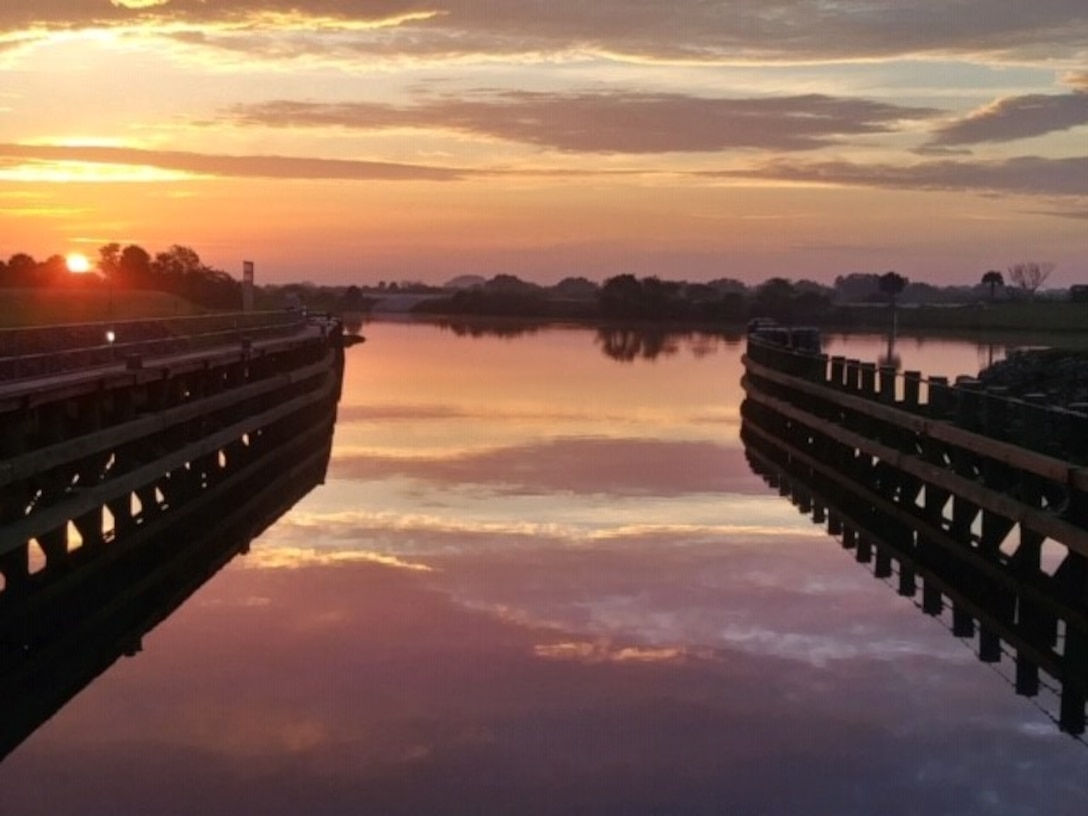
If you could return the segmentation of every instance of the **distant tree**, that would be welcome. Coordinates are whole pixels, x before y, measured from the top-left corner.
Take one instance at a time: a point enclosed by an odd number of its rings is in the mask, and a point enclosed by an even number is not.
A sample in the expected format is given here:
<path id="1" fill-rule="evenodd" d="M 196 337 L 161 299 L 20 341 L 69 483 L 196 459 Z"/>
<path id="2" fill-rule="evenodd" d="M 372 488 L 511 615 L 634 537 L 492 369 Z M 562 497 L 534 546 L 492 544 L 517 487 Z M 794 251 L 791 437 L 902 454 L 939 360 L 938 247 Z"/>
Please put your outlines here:
<path id="1" fill-rule="evenodd" d="M 707 284 L 723 294 L 733 292 L 745 295 L 748 293 L 748 286 L 743 282 L 734 278 L 718 278 L 708 282 Z"/>
<path id="2" fill-rule="evenodd" d="M 664 281 L 655 275 L 644 279 L 641 284 L 642 294 L 642 311 L 644 316 L 656 319 L 661 319 L 678 316 L 681 307 L 678 302 L 682 284 L 672 281 Z"/>
<path id="3" fill-rule="evenodd" d="M 794 285 L 796 289 L 799 293 L 803 293 L 810 292 L 826 296 L 830 299 L 834 292 L 832 288 L 813 280 L 807 279 L 802 279 L 797 281 Z"/>
<path id="4" fill-rule="evenodd" d="M 38 285 L 49 287 L 67 283 L 71 277 L 65 257 L 58 255 L 53 255 L 37 265 L 35 276 Z"/>
<path id="5" fill-rule="evenodd" d="M 889 271 L 880 276 L 879 281 L 879 291 L 887 297 L 890 305 L 894 310 L 897 298 L 905 288 L 908 282 L 908 279 L 894 271 Z"/>
<path id="6" fill-rule="evenodd" d="M 835 297 L 839 303 L 858 303 L 871 301 L 873 296 L 880 293 L 880 276 L 874 273 L 852 273 L 848 275 L 836 277 L 834 284 Z"/>
<path id="7" fill-rule="evenodd" d="M 600 286 L 584 277 L 566 277 L 552 288 L 555 295 L 563 298 L 592 300 L 600 290 Z"/>
<path id="8" fill-rule="evenodd" d="M 225 272 L 209 267 L 202 263 L 195 249 L 175 244 L 168 250 L 156 254 L 151 266 L 156 288 L 188 299 L 196 303 L 217 309 L 236 309 L 241 307 L 241 285 Z"/>
<path id="9" fill-rule="evenodd" d="M 1047 262 L 1025 261 L 1008 266 L 1009 279 L 1031 299 L 1053 271 L 1055 264 Z"/>
<path id="10" fill-rule="evenodd" d="M 15 253 L 9 259 L 6 266 L 6 273 L 7 285 L 14 287 L 29 287 L 37 285 L 37 263 L 33 257 L 25 253 Z"/>
<path id="11" fill-rule="evenodd" d="M 995 295 L 995 291 L 997 287 L 1003 287 L 1005 284 L 1004 278 L 1001 272 L 996 270 L 989 270 L 982 276 L 981 283 L 989 287 L 990 299 L 993 302 Z"/>
<path id="12" fill-rule="evenodd" d="M 117 271 L 119 279 L 126 285 L 139 289 L 147 289 L 154 288 L 154 280 L 153 261 L 149 253 L 138 245 L 129 245 L 122 250 L 117 260 Z"/>
<path id="13" fill-rule="evenodd" d="M 362 308 L 363 302 L 362 294 L 360 288 L 356 285 L 349 285 L 344 292 L 342 299 L 343 308 L 350 311 L 356 311 Z"/>
<path id="14" fill-rule="evenodd" d="M 197 252 L 191 248 L 179 245 L 173 245 L 170 249 L 156 254 L 154 261 L 155 271 L 167 279 L 175 281 L 183 279 L 188 274 L 198 272 L 203 266 Z"/>
<path id="15" fill-rule="evenodd" d="M 830 290 L 823 292 L 813 289 L 800 289 L 795 302 L 795 310 L 798 318 L 810 321 L 816 321 L 829 311 L 831 304 Z"/>
<path id="16" fill-rule="evenodd" d="M 109 243 L 99 248 L 99 258 L 96 265 L 98 270 L 104 278 L 112 283 L 116 283 L 118 279 L 118 274 L 120 263 L 121 246 L 117 243 Z"/>
<path id="17" fill-rule="evenodd" d="M 597 295 L 602 316 L 614 318 L 636 318 L 643 317 L 642 310 L 642 285 L 633 274 L 627 273 L 607 278 Z"/>
<path id="18" fill-rule="evenodd" d="M 492 292 L 511 293 L 527 293 L 540 291 L 540 287 L 535 284 L 524 281 L 513 275 L 502 273 L 495 276 L 483 284 L 485 289 Z"/>
<path id="19" fill-rule="evenodd" d="M 770 317 L 783 322 L 792 322 L 795 317 L 796 301 L 798 293 L 792 282 L 787 279 L 779 277 L 772 277 L 757 287 L 750 304 L 750 315 L 754 317 Z"/>

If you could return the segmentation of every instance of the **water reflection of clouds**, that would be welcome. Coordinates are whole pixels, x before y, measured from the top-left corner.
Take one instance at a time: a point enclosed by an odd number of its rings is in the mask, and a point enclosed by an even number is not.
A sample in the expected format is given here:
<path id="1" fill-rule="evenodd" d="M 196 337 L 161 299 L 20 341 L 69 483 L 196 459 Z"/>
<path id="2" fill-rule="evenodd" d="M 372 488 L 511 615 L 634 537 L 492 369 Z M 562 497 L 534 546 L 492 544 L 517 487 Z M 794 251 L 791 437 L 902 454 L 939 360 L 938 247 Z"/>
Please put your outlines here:
<path id="1" fill-rule="evenodd" d="M 951 813 L 1066 813 L 1079 796 L 1080 762 L 1059 739 L 1007 714 L 1019 710 L 1003 688 L 980 681 L 975 669 L 918 655 L 910 667 L 862 655 L 818 665 L 742 649 L 707 650 L 543 629 L 458 604 L 432 584 L 436 575 L 394 570 L 375 564 L 345 562 L 286 571 L 229 568 L 201 592 L 207 603 L 189 604 L 148 639 L 143 656 L 115 667 L 111 681 L 91 688 L 12 759 L 4 790 L 5 807 L 19 814 L 200 813 L 215 816 L 244 812 L 281 816 L 300 813 L 637 813 Z M 1014 726 L 1031 736 L 1029 749 L 1014 750 L 1001 736 Z M 139 768 L 126 783 L 103 790 L 101 780 L 115 780 L 116 768 Z M 232 606 L 234 597 L 268 597 L 267 608 Z M 40 782 L 61 768 L 64 782 L 44 792 Z M 178 682 L 180 666 L 198 667 L 196 682 Z M 1006 717 L 986 717 L 997 706 Z"/>
<path id="2" fill-rule="evenodd" d="M 677 406 L 667 410 L 648 410 L 635 406 L 609 410 L 602 406 L 585 404 L 578 408 L 567 405 L 542 404 L 514 405 L 490 405 L 486 403 L 456 404 L 426 403 L 349 404 L 338 409 L 338 431 L 352 424 L 460 420 L 557 423 L 561 424 L 589 421 L 594 423 L 634 425 L 664 424 L 673 429 L 678 425 L 737 425 L 740 419 L 736 405 L 723 406 L 701 405 L 691 412 Z"/>
<path id="3" fill-rule="evenodd" d="M 614 662 L 659 663 L 681 662 L 692 654 L 685 648 L 651 648 L 620 645 L 604 640 L 592 641 L 564 641 L 535 645 L 532 652 L 539 657 L 563 660 L 574 660 L 590 663 Z"/>
<path id="4" fill-rule="evenodd" d="M 296 546 L 273 545 L 256 548 L 243 563 L 246 568 L 263 569 L 295 569 L 320 565 L 331 566 L 348 563 L 372 563 L 392 568 L 430 573 L 431 568 L 424 564 L 406 561 L 396 556 L 378 552 L 354 549 L 344 550 Z"/>
<path id="5" fill-rule="evenodd" d="M 328 551 L 327 562 L 350 561 L 357 547 L 363 560 L 388 559 L 391 565 L 430 569 L 429 582 L 464 607 L 528 628 L 549 628 L 590 637 L 590 642 L 624 641 L 651 650 L 714 650 L 737 651 L 824 666 L 836 661 L 929 658 L 968 663 L 972 658 L 938 627 L 923 620 L 901 619 L 908 605 L 860 567 L 851 568 L 832 540 L 811 525 L 796 531 L 787 527 L 634 523 L 588 527 L 526 521 L 503 522 L 364 511 L 331 514 L 297 511 L 264 536 L 251 566 L 264 567 L 259 551 L 267 549 L 274 564 L 298 555 L 320 561 Z"/>
<path id="6" fill-rule="evenodd" d="M 825 537 L 816 528 L 778 524 L 761 525 L 748 516 L 743 523 L 731 523 L 720 520 L 689 524 L 638 519 L 640 507 L 633 503 L 627 507 L 613 506 L 605 517 L 579 519 L 576 513 L 562 521 L 525 520 L 473 517 L 469 514 L 455 516 L 390 510 L 341 510 L 325 513 L 309 509 L 295 511 L 262 536 L 261 546 L 283 547 L 283 542 L 297 542 L 317 549 L 350 547 L 343 560 L 351 560 L 355 547 L 363 548 L 357 560 L 375 560 L 367 548 L 380 541 L 382 557 L 458 554 L 473 559 L 513 551 L 544 551 L 567 548 L 640 552 L 666 552 L 706 546 L 730 549 L 771 546 L 788 537 L 821 540 Z M 754 507 L 764 502 L 757 500 L 745 504 Z"/>
<path id="7" fill-rule="evenodd" d="M 708 441 L 668 441 L 649 439 L 583 438 L 560 438 L 503 447 L 443 452 L 438 455 L 424 451 L 387 455 L 380 451 L 358 452 L 339 451 L 329 470 L 333 479 L 380 481 L 396 475 L 447 485 L 487 485 L 497 493 L 541 493 L 674 496 L 689 493 L 766 493 L 762 480 L 753 475 L 740 448 Z"/>

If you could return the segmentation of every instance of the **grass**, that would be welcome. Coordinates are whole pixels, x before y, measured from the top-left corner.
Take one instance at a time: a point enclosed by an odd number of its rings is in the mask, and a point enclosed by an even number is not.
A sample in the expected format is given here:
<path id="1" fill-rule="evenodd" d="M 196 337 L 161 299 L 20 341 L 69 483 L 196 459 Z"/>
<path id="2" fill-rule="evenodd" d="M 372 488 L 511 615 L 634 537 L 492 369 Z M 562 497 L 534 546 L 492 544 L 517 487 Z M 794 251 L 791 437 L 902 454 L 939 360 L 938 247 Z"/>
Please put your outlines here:
<path id="1" fill-rule="evenodd" d="M 909 331 L 935 330 L 965 332 L 1088 332 L 1088 303 L 1062 302 L 1040 300 L 1033 302 L 998 302 L 959 307 L 946 307 L 926 306 L 920 307 L 902 306 L 898 309 L 897 320 L 900 330 Z M 889 323 L 887 308 L 857 308 L 843 307 L 838 310 L 838 318 L 847 326 L 884 328 Z"/>
<path id="2" fill-rule="evenodd" d="M 169 317 L 204 313 L 188 301 L 167 293 L 148 291 L 127 291 L 111 293 L 96 289 L 78 290 L 36 289 L 0 289 L 0 328 L 99 322 L 147 317 Z"/>

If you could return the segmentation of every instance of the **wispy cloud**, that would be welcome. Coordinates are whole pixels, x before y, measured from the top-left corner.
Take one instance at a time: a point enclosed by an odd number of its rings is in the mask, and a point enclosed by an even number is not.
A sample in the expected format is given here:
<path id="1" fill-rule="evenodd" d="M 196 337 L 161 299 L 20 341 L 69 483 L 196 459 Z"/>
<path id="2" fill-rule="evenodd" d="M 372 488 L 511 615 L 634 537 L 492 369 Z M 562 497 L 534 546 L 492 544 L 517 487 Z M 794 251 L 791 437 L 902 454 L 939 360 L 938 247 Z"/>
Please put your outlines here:
<path id="1" fill-rule="evenodd" d="M 285 100 L 238 105 L 226 114 L 229 123 L 278 127 L 346 128 L 372 131 L 394 128 L 445 129 L 572 152 L 605 153 L 707 152 L 735 148 L 793 151 L 821 148 L 840 138 L 894 131 L 903 121 L 932 117 L 936 110 L 814 94 L 774 98 L 709 98 L 686 95 L 627 92 L 597 93 L 479 92 L 461 97 L 424 100 L 408 107 L 362 102 L 328 104 Z"/>
<path id="2" fill-rule="evenodd" d="M 0 11 L 0 31 L 32 26 L 185 25 L 193 31 L 224 25 L 238 31 L 287 29 L 307 34 L 325 27 L 361 35 L 323 43 L 304 35 L 293 43 L 298 53 L 335 49 L 369 55 L 459 58 L 505 54 L 544 55 L 575 52 L 605 54 L 627 59 L 720 62 L 757 60 L 832 60 L 897 56 L 996 53 L 1024 59 L 1073 58 L 1084 53 L 1088 23 L 1082 0 L 1036 0 L 1030 4 L 1009 0 L 994 0 L 981 11 L 976 0 L 920 0 L 906 5 L 892 0 L 845 4 L 803 0 L 765 0 L 759 3 L 677 3 L 670 0 L 597 0 L 552 0 L 546 4 L 521 2 L 495 3 L 488 0 L 438 0 L 432 4 L 408 0 L 374 0 L 367 2 L 268 0 L 169 0 L 159 3 L 88 0 L 55 0 L 35 3 L 5 3 Z M 268 48 L 268 38 L 251 38 L 246 43 L 256 49 Z"/>
<path id="3" fill-rule="evenodd" d="M 249 554 L 242 562 L 243 567 L 263 569 L 293 569 L 316 566 L 330 566 L 351 563 L 370 563 L 393 568 L 416 572 L 432 572 L 431 568 L 423 564 L 404 560 L 393 555 L 371 551 L 354 549 L 348 550 L 320 549 L 282 545 L 260 547 Z"/>
<path id="4" fill-rule="evenodd" d="M 697 492 L 762 493 L 758 480 L 754 480 L 739 449 L 711 443 L 682 441 L 670 442 L 638 439 L 572 438 L 469 452 L 450 457 L 383 457 L 375 453 L 353 458 L 335 459 L 329 473 L 336 479 L 384 479 L 397 475 L 446 484 L 481 484 L 506 494 L 582 493 L 587 494 L 676 496 Z"/>
<path id="5" fill-rule="evenodd" d="M 0 166 L 13 160 L 31 163 L 77 162 L 86 164 L 139 166 L 179 172 L 199 176 L 213 176 L 289 179 L 413 180 L 448 181 L 460 178 L 463 173 L 457 169 L 408 164 L 354 160 L 266 155 L 225 155 L 115 147 L 0 144 Z"/>
<path id="6" fill-rule="evenodd" d="M 885 164 L 865 164 L 846 161 L 800 162 L 782 160 L 768 162 L 750 170 L 727 171 L 720 174 L 725 177 L 755 178 L 782 181 L 902 189 L 962 191 L 996 194 L 1013 194 L 1071 196 L 1088 196 L 1088 157 L 1052 158 L 1024 156 L 1005 160 L 983 161 L 953 160 L 929 161 L 903 165 Z"/>
<path id="7" fill-rule="evenodd" d="M 939 147 L 1011 141 L 1039 136 L 1088 124 L 1088 75 L 1080 74 L 1072 78 L 1073 91 L 1062 94 L 1034 94 L 1004 97 L 938 129 L 932 144 Z"/>

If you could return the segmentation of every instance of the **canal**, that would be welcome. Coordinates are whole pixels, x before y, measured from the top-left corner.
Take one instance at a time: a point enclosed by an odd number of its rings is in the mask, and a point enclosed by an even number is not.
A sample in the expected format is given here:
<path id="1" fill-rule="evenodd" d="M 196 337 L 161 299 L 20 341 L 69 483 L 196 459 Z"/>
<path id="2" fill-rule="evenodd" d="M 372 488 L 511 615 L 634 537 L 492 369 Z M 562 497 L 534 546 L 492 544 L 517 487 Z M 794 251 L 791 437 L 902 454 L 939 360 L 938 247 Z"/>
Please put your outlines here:
<path id="1" fill-rule="evenodd" d="M 379 321 L 364 328 L 369 342 L 349 350 L 328 477 L 142 640 L 142 651 L 107 670 L 0 763 L 0 813 L 23 814 L 720 814 L 1081 814 L 1088 805 L 1088 744 L 1057 729 L 1055 695 L 1015 696 L 1010 661 L 982 665 L 971 640 L 952 636 L 947 618 L 925 616 L 753 471 L 739 435 L 743 338 L 565 329 L 491 331 Z M 972 374 L 1008 352 L 1003 343 L 901 338 L 893 351 L 902 367 L 936 375 Z M 872 361 L 889 352 L 885 337 L 829 336 L 826 351 Z"/>

